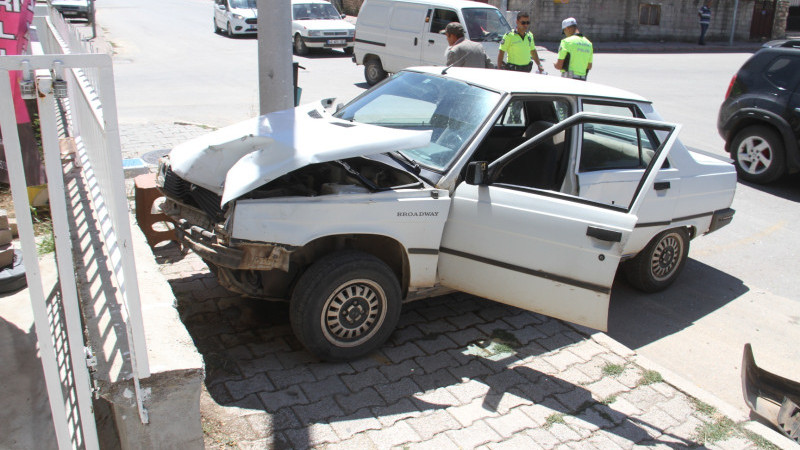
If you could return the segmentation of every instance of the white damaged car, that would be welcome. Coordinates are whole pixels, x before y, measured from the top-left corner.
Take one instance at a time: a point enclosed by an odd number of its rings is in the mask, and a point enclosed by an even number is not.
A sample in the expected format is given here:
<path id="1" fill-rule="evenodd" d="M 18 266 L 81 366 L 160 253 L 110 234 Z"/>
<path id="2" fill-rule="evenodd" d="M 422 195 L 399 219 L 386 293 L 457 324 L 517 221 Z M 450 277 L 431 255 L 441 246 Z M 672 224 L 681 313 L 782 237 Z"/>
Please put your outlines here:
<path id="1" fill-rule="evenodd" d="M 321 106 L 307 105 L 258 117 L 176 146 L 160 165 L 157 183 L 167 198 L 161 209 L 175 221 L 180 241 L 203 258 L 225 288 L 251 297 L 290 302 L 291 325 L 300 341 L 321 359 L 346 361 L 377 349 L 392 334 L 404 302 L 458 290 L 597 329 L 606 330 L 610 292 L 619 265 L 631 284 L 645 291 L 663 290 L 676 279 L 687 261 L 690 240 L 730 223 L 737 174 L 728 160 L 686 149 L 677 138 L 680 126 L 663 122 L 648 101 L 635 94 L 593 83 L 506 71 L 434 67 L 402 70 L 331 114 Z"/>

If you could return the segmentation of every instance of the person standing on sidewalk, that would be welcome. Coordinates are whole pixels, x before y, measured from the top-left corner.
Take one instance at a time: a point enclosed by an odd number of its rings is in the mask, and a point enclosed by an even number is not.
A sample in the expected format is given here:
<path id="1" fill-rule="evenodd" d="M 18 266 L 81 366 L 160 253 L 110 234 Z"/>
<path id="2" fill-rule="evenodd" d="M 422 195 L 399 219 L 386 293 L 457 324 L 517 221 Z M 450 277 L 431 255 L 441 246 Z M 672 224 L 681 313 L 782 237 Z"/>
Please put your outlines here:
<path id="1" fill-rule="evenodd" d="M 482 45 L 476 42 L 465 39 L 463 26 L 458 22 L 451 22 L 445 28 L 444 32 L 449 46 L 446 52 L 446 66 L 486 68 L 494 68 L 490 59 L 486 54 Z"/>
<path id="2" fill-rule="evenodd" d="M 577 26 L 577 22 L 575 18 L 570 17 L 562 21 L 562 31 L 566 36 L 560 43 L 556 64 L 554 64 L 555 68 L 561 71 L 561 77 L 570 78 L 586 81 L 589 70 L 592 68 L 593 52 L 593 46 L 591 42 L 581 34 Z"/>
<path id="3" fill-rule="evenodd" d="M 709 27 L 711 18 L 710 0 L 705 0 L 703 5 L 698 11 L 698 15 L 700 23 L 701 30 L 698 45 L 705 45 L 705 36 Z"/>
<path id="4" fill-rule="evenodd" d="M 499 49 L 497 67 L 501 69 L 516 71 L 530 72 L 532 68 L 533 62 L 535 62 L 539 72 L 544 71 L 536 49 L 533 34 L 529 31 L 530 17 L 528 13 L 522 12 L 517 15 L 516 24 L 516 29 L 503 36 Z M 504 58 L 507 53 L 507 62 L 504 63 Z"/>

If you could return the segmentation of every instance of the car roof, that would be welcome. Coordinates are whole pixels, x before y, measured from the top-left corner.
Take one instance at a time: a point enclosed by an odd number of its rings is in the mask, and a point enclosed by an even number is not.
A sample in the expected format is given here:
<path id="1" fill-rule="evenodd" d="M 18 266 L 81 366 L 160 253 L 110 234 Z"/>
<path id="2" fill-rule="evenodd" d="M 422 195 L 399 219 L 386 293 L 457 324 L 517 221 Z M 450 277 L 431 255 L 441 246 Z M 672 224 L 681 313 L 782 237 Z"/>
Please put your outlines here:
<path id="1" fill-rule="evenodd" d="M 639 95 L 620 89 L 596 83 L 569 79 L 556 76 L 548 76 L 512 71 L 457 67 L 452 67 L 445 72 L 447 77 L 501 92 L 514 93 L 549 94 L 629 100 L 649 103 L 650 101 Z M 441 76 L 444 67 L 413 67 L 405 70 L 427 73 Z"/>
<path id="2" fill-rule="evenodd" d="M 399 3 L 403 2 L 406 3 L 421 4 L 434 7 L 449 7 L 454 9 L 469 8 L 483 8 L 498 9 L 492 5 L 480 2 L 467 0 L 402 0 L 397 2 Z M 383 0 L 392 3 L 396 0 Z"/>

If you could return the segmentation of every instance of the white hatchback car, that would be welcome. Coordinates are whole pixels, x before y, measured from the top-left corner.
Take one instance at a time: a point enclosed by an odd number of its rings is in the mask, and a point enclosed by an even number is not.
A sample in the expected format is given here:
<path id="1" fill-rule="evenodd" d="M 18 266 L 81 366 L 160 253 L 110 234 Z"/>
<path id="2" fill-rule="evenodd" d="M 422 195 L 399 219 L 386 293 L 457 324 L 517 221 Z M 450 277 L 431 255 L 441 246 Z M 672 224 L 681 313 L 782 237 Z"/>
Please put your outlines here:
<path id="1" fill-rule="evenodd" d="M 82 18 L 90 21 L 90 14 L 91 6 L 88 0 L 51 0 L 51 5 L 66 18 Z"/>
<path id="2" fill-rule="evenodd" d="M 253 35 L 257 34 L 257 0 L 214 0 L 214 29 L 215 33 L 225 32 L 230 37 L 237 35 Z"/>
<path id="3" fill-rule="evenodd" d="M 373 351 L 389 337 L 398 320 L 402 303 L 458 290 L 598 329 L 606 329 L 611 288 L 619 266 L 632 284 L 645 291 L 663 290 L 675 280 L 687 262 L 690 240 L 730 223 L 737 174 L 728 159 L 688 150 L 676 137 L 681 126 L 662 122 L 651 103 L 638 95 L 593 83 L 525 73 L 467 68 L 426 67 L 400 71 L 330 115 L 324 108 L 307 105 L 258 117 L 176 146 L 159 167 L 158 184 L 167 198 L 162 210 L 175 221 L 180 240 L 204 259 L 225 288 L 253 297 L 290 302 L 291 325 L 300 341 L 321 359 L 347 360 Z"/>
<path id="4" fill-rule="evenodd" d="M 346 54 L 351 55 L 353 51 L 355 26 L 347 21 L 343 20 L 345 16 L 339 13 L 331 3 L 321 0 L 292 0 L 292 35 L 294 52 L 298 55 L 307 55 L 309 48 L 342 48 Z"/>

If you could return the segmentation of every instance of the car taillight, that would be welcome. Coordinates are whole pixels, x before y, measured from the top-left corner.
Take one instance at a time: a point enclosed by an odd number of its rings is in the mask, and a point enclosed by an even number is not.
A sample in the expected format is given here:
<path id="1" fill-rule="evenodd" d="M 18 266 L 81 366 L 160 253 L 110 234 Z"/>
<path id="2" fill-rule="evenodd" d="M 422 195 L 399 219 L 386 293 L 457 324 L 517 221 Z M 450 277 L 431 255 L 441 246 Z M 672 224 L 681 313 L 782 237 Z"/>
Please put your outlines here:
<path id="1" fill-rule="evenodd" d="M 726 93 L 725 98 L 726 100 L 730 95 L 737 78 L 737 75 L 734 75 L 732 78 Z"/>

